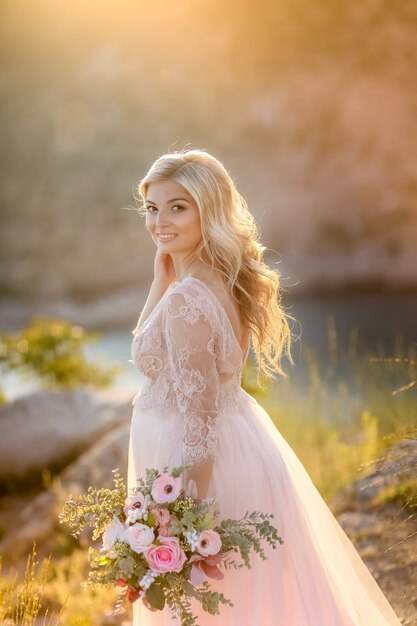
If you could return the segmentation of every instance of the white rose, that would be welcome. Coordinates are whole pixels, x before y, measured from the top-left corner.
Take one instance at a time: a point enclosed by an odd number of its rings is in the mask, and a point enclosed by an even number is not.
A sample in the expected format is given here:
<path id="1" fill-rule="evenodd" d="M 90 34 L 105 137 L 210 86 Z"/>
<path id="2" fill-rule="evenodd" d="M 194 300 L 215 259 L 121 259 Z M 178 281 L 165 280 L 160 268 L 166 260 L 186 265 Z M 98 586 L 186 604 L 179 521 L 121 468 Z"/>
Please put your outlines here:
<path id="1" fill-rule="evenodd" d="M 106 552 L 110 551 L 114 544 L 117 539 L 123 540 L 124 533 L 126 529 L 124 524 L 122 524 L 118 518 L 114 516 L 112 521 L 107 527 L 104 532 L 102 536 L 103 545 L 100 551 Z"/>
<path id="2" fill-rule="evenodd" d="M 124 535 L 125 539 L 130 546 L 132 550 L 138 553 L 142 552 L 153 542 L 155 537 L 153 529 L 148 526 L 144 524 L 139 523 L 135 523 L 124 531 Z"/>

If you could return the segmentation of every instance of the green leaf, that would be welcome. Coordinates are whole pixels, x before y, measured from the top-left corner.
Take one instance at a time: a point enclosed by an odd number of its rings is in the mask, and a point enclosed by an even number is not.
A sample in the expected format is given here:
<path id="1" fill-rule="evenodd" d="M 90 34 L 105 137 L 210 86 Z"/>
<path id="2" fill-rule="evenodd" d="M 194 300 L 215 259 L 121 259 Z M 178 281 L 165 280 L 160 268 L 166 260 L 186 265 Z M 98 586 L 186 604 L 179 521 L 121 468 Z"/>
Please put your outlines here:
<path id="1" fill-rule="evenodd" d="M 146 598 L 152 607 L 162 611 L 165 605 L 165 595 L 163 589 L 160 584 L 154 583 L 146 590 Z"/>
<path id="2" fill-rule="evenodd" d="M 205 516 L 196 522 L 195 527 L 200 531 L 211 529 L 213 527 L 214 513 L 213 511 L 209 511 Z"/>
<path id="3" fill-rule="evenodd" d="M 148 526 L 153 527 L 155 527 L 156 523 L 156 519 L 154 514 L 152 512 L 148 512 L 147 522 L 146 522 Z"/>
<path id="4" fill-rule="evenodd" d="M 119 561 L 119 567 L 122 572 L 127 576 L 129 576 L 134 573 L 135 567 L 135 562 L 133 558 L 131 557 L 124 557 L 126 558 L 121 558 Z"/>
<path id="5" fill-rule="evenodd" d="M 195 590 L 194 585 L 190 584 L 192 583 L 185 579 L 182 579 L 181 582 L 181 586 L 184 591 L 186 594 L 187 595 L 192 597 L 194 594 Z"/>

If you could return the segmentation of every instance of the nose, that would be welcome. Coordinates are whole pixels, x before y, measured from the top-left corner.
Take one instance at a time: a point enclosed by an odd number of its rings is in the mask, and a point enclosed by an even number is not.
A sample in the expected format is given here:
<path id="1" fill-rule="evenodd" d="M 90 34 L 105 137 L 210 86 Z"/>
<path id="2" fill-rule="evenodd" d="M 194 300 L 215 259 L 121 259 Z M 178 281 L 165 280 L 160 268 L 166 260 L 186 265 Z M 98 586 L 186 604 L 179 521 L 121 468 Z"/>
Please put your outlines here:
<path id="1" fill-rule="evenodd" d="M 169 222 L 166 217 L 165 214 L 159 211 L 157 215 L 156 224 L 158 226 L 162 224 L 168 224 Z"/>

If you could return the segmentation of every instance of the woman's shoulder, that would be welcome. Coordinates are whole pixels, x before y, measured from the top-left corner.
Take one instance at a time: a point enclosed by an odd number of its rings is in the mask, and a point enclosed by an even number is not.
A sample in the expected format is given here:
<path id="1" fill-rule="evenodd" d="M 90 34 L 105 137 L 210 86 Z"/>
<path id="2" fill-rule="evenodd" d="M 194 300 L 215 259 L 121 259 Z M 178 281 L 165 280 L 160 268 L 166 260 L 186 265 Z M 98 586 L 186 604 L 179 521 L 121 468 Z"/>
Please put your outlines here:
<path id="1" fill-rule="evenodd" d="M 191 324 L 195 323 L 203 316 L 210 324 L 215 325 L 219 320 L 218 308 L 216 306 L 214 294 L 210 296 L 209 288 L 203 281 L 193 276 L 188 276 L 181 280 L 170 284 L 169 291 L 164 300 L 164 308 L 166 313 L 171 317 L 182 317 Z"/>

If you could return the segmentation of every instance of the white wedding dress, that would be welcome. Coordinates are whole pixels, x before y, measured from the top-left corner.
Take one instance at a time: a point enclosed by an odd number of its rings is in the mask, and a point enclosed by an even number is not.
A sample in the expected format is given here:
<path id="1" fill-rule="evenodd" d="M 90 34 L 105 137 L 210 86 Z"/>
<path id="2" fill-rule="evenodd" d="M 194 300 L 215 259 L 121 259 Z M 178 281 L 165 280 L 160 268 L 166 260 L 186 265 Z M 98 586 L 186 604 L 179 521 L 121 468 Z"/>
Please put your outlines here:
<path id="1" fill-rule="evenodd" d="M 260 511 L 274 514 L 273 522 L 284 542 L 274 550 L 266 546 L 268 558 L 264 561 L 254 553 L 251 569 L 227 570 L 222 581 L 209 580 L 212 588 L 222 592 L 234 603 L 234 607 L 220 605 L 220 615 L 212 617 L 192 602 L 200 626 L 401 626 L 400 622 L 380 588 L 314 485 L 301 462 L 274 425 L 266 412 L 241 386 L 242 369 L 249 353 L 243 354 L 223 305 L 207 285 L 196 277 L 188 277 L 170 286 L 132 340 L 132 359 L 140 371 L 147 377 L 143 390 L 134 398 L 129 451 L 128 485 L 130 490 L 148 467 L 178 466 L 183 462 L 199 463 L 209 456 L 214 457 L 214 467 L 208 495 L 217 497 L 218 519 L 243 517 L 246 511 Z M 134 626 L 179 626 L 166 608 L 161 612 L 151 612 L 139 600 L 133 604 Z"/>

